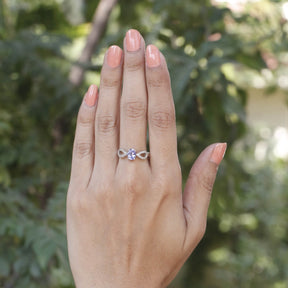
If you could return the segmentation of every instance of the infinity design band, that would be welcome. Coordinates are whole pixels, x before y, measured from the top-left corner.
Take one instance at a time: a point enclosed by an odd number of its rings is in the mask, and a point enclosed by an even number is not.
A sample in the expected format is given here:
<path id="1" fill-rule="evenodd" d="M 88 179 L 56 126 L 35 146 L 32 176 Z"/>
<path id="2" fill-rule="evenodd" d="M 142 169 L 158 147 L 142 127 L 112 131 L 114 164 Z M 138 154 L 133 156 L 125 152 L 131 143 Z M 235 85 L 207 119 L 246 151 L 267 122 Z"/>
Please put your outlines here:
<path id="1" fill-rule="evenodd" d="M 125 158 L 127 156 L 129 160 L 133 161 L 134 159 L 135 161 L 136 157 L 141 158 L 139 159 L 144 160 L 148 158 L 150 153 L 146 151 L 142 151 L 137 153 L 135 149 L 132 148 L 127 151 L 126 151 L 123 149 L 119 149 L 117 154 L 119 158 Z"/>

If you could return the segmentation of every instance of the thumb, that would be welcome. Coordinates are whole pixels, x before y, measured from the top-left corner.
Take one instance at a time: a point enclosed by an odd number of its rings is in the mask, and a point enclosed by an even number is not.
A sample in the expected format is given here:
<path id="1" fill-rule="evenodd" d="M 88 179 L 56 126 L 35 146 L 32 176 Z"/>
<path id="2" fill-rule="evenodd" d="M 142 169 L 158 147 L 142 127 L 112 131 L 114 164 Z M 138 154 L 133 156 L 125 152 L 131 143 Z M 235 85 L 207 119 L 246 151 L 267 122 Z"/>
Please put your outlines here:
<path id="1" fill-rule="evenodd" d="M 206 228 L 207 214 L 212 191 L 218 168 L 224 156 L 227 145 L 226 143 L 220 143 L 216 144 L 213 144 L 207 147 L 199 156 L 192 167 L 188 177 L 184 191 L 183 199 L 184 215 L 186 219 L 187 226 L 185 245 L 189 250 L 194 249 L 204 235 Z"/>

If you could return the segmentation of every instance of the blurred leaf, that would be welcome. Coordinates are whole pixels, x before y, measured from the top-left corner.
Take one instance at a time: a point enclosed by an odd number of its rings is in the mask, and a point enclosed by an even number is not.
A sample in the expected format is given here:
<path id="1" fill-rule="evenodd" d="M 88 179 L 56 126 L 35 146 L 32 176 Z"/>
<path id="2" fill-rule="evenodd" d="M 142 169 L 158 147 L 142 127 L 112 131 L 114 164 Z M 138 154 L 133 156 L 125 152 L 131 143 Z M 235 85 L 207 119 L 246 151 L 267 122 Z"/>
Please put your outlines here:
<path id="1" fill-rule="evenodd" d="M 8 262 L 4 260 L 6 259 L 0 258 L 0 280 L 2 276 L 3 277 L 8 277 L 10 272 L 10 267 L 9 262 Z"/>

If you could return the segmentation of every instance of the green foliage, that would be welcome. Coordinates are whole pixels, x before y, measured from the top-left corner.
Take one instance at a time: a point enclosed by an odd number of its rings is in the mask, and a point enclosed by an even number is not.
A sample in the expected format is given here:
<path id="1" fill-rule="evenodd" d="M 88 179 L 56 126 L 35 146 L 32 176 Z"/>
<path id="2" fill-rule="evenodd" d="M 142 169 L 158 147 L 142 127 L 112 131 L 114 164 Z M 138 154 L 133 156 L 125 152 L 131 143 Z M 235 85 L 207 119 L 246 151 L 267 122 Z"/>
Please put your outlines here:
<path id="1" fill-rule="evenodd" d="M 1 241 L 0 256 L 0 279 L 1 287 L 46 287 L 55 284 L 59 287 L 68 287 L 72 285 L 71 276 L 69 272 L 66 251 L 65 220 L 63 210 L 65 206 L 65 193 L 68 185 L 59 185 L 53 197 L 46 205 L 45 210 L 39 209 L 38 205 L 35 205 L 27 193 L 19 193 L 19 189 L 1 189 L 1 193 L 0 202 L 1 206 L 0 233 Z"/>
<path id="2" fill-rule="evenodd" d="M 226 209 L 220 218 L 218 224 L 218 233 L 221 232 L 224 241 L 209 251 L 207 255 L 212 264 L 209 269 L 211 274 L 211 278 L 217 282 L 212 287 L 229 287 L 232 285 L 239 287 L 287 287 L 287 274 L 288 268 L 287 255 L 287 216 L 287 190 L 288 186 L 287 167 L 287 162 L 275 159 L 272 153 L 268 151 L 266 157 L 255 166 L 254 146 L 260 141 L 265 141 L 267 145 L 272 146 L 267 139 L 259 136 L 255 138 L 256 133 L 250 131 L 249 136 L 234 152 L 236 158 L 242 159 L 245 157 L 244 167 L 251 177 L 242 180 L 241 189 L 235 210 Z M 210 285 L 209 279 L 207 282 L 202 287 L 206 287 Z"/>
<path id="3" fill-rule="evenodd" d="M 50 287 L 54 285 L 58 287 L 71 287 L 72 282 L 67 259 L 65 232 L 65 202 L 68 178 L 74 126 L 69 115 L 76 113 L 80 99 L 67 82 L 65 72 L 69 64 L 62 55 L 61 47 L 70 43 L 65 37 L 55 36 L 44 31 L 38 32 L 31 30 L 21 30 L 12 37 L 0 41 L 0 97 L 1 101 L 0 116 L 0 133 L 1 137 L 0 148 L 0 239 L 0 287 Z"/>
<path id="4" fill-rule="evenodd" d="M 260 167 L 254 165 L 253 147 L 258 140 L 251 141 L 236 150 L 238 141 L 247 134 L 245 114 L 248 87 L 240 87 L 229 71 L 231 66 L 237 67 L 237 76 L 242 73 L 244 68 L 258 73 L 263 68 L 268 69 L 262 55 L 268 53 L 280 61 L 282 52 L 287 48 L 287 33 L 279 12 L 281 1 L 262 1 L 256 8 L 252 4 L 244 12 L 237 14 L 224 7 L 212 5 L 209 1 L 149 0 L 143 1 L 120 1 L 112 14 L 110 22 L 97 50 L 91 66 L 87 66 L 99 77 L 99 64 L 102 51 L 112 44 L 122 45 L 123 36 L 128 28 L 138 28 L 144 36 L 148 44 L 153 42 L 159 47 L 167 59 L 171 75 L 177 115 L 178 137 L 178 147 L 183 172 L 186 177 L 195 158 L 204 147 L 212 142 L 226 141 L 230 147 L 220 170 L 214 193 L 206 237 L 170 287 L 286 287 L 287 271 L 287 198 L 286 193 L 288 184 L 286 163 L 276 161 L 263 163 Z M 74 128 L 77 112 L 86 83 L 78 90 L 73 89 L 66 78 L 72 63 L 67 52 L 76 44 L 66 36 L 83 37 L 82 22 L 77 27 L 69 24 L 65 1 L 60 6 L 59 1 L 29 0 L 25 1 L 0 1 L 0 209 L 0 287 L 74 287 L 68 265 L 65 233 L 65 201 L 69 175 Z M 98 1 L 88 0 L 80 14 L 85 20 L 90 22 Z M 242 159 L 253 159 L 248 164 Z"/>
<path id="5" fill-rule="evenodd" d="M 21 29 L 33 26 L 34 25 L 42 25 L 48 30 L 56 30 L 64 26 L 68 26 L 67 20 L 62 12 L 57 6 L 53 5 L 42 4 L 35 7 L 32 11 L 20 10 L 18 13 L 16 27 L 17 29 Z"/>

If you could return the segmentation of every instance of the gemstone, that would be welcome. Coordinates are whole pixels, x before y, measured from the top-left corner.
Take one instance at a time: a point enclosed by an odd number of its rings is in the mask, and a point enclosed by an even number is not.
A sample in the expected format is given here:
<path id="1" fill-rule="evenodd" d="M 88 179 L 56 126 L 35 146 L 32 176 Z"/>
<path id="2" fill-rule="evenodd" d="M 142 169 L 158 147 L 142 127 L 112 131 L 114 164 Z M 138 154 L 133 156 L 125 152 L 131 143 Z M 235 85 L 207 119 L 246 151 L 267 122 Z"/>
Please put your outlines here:
<path id="1" fill-rule="evenodd" d="M 134 149 L 129 149 L 128 153 L 127 156 L 128 154 L 128 159 L 131 160 L 135 160 L 136 158 L 136 150 Z"/>

